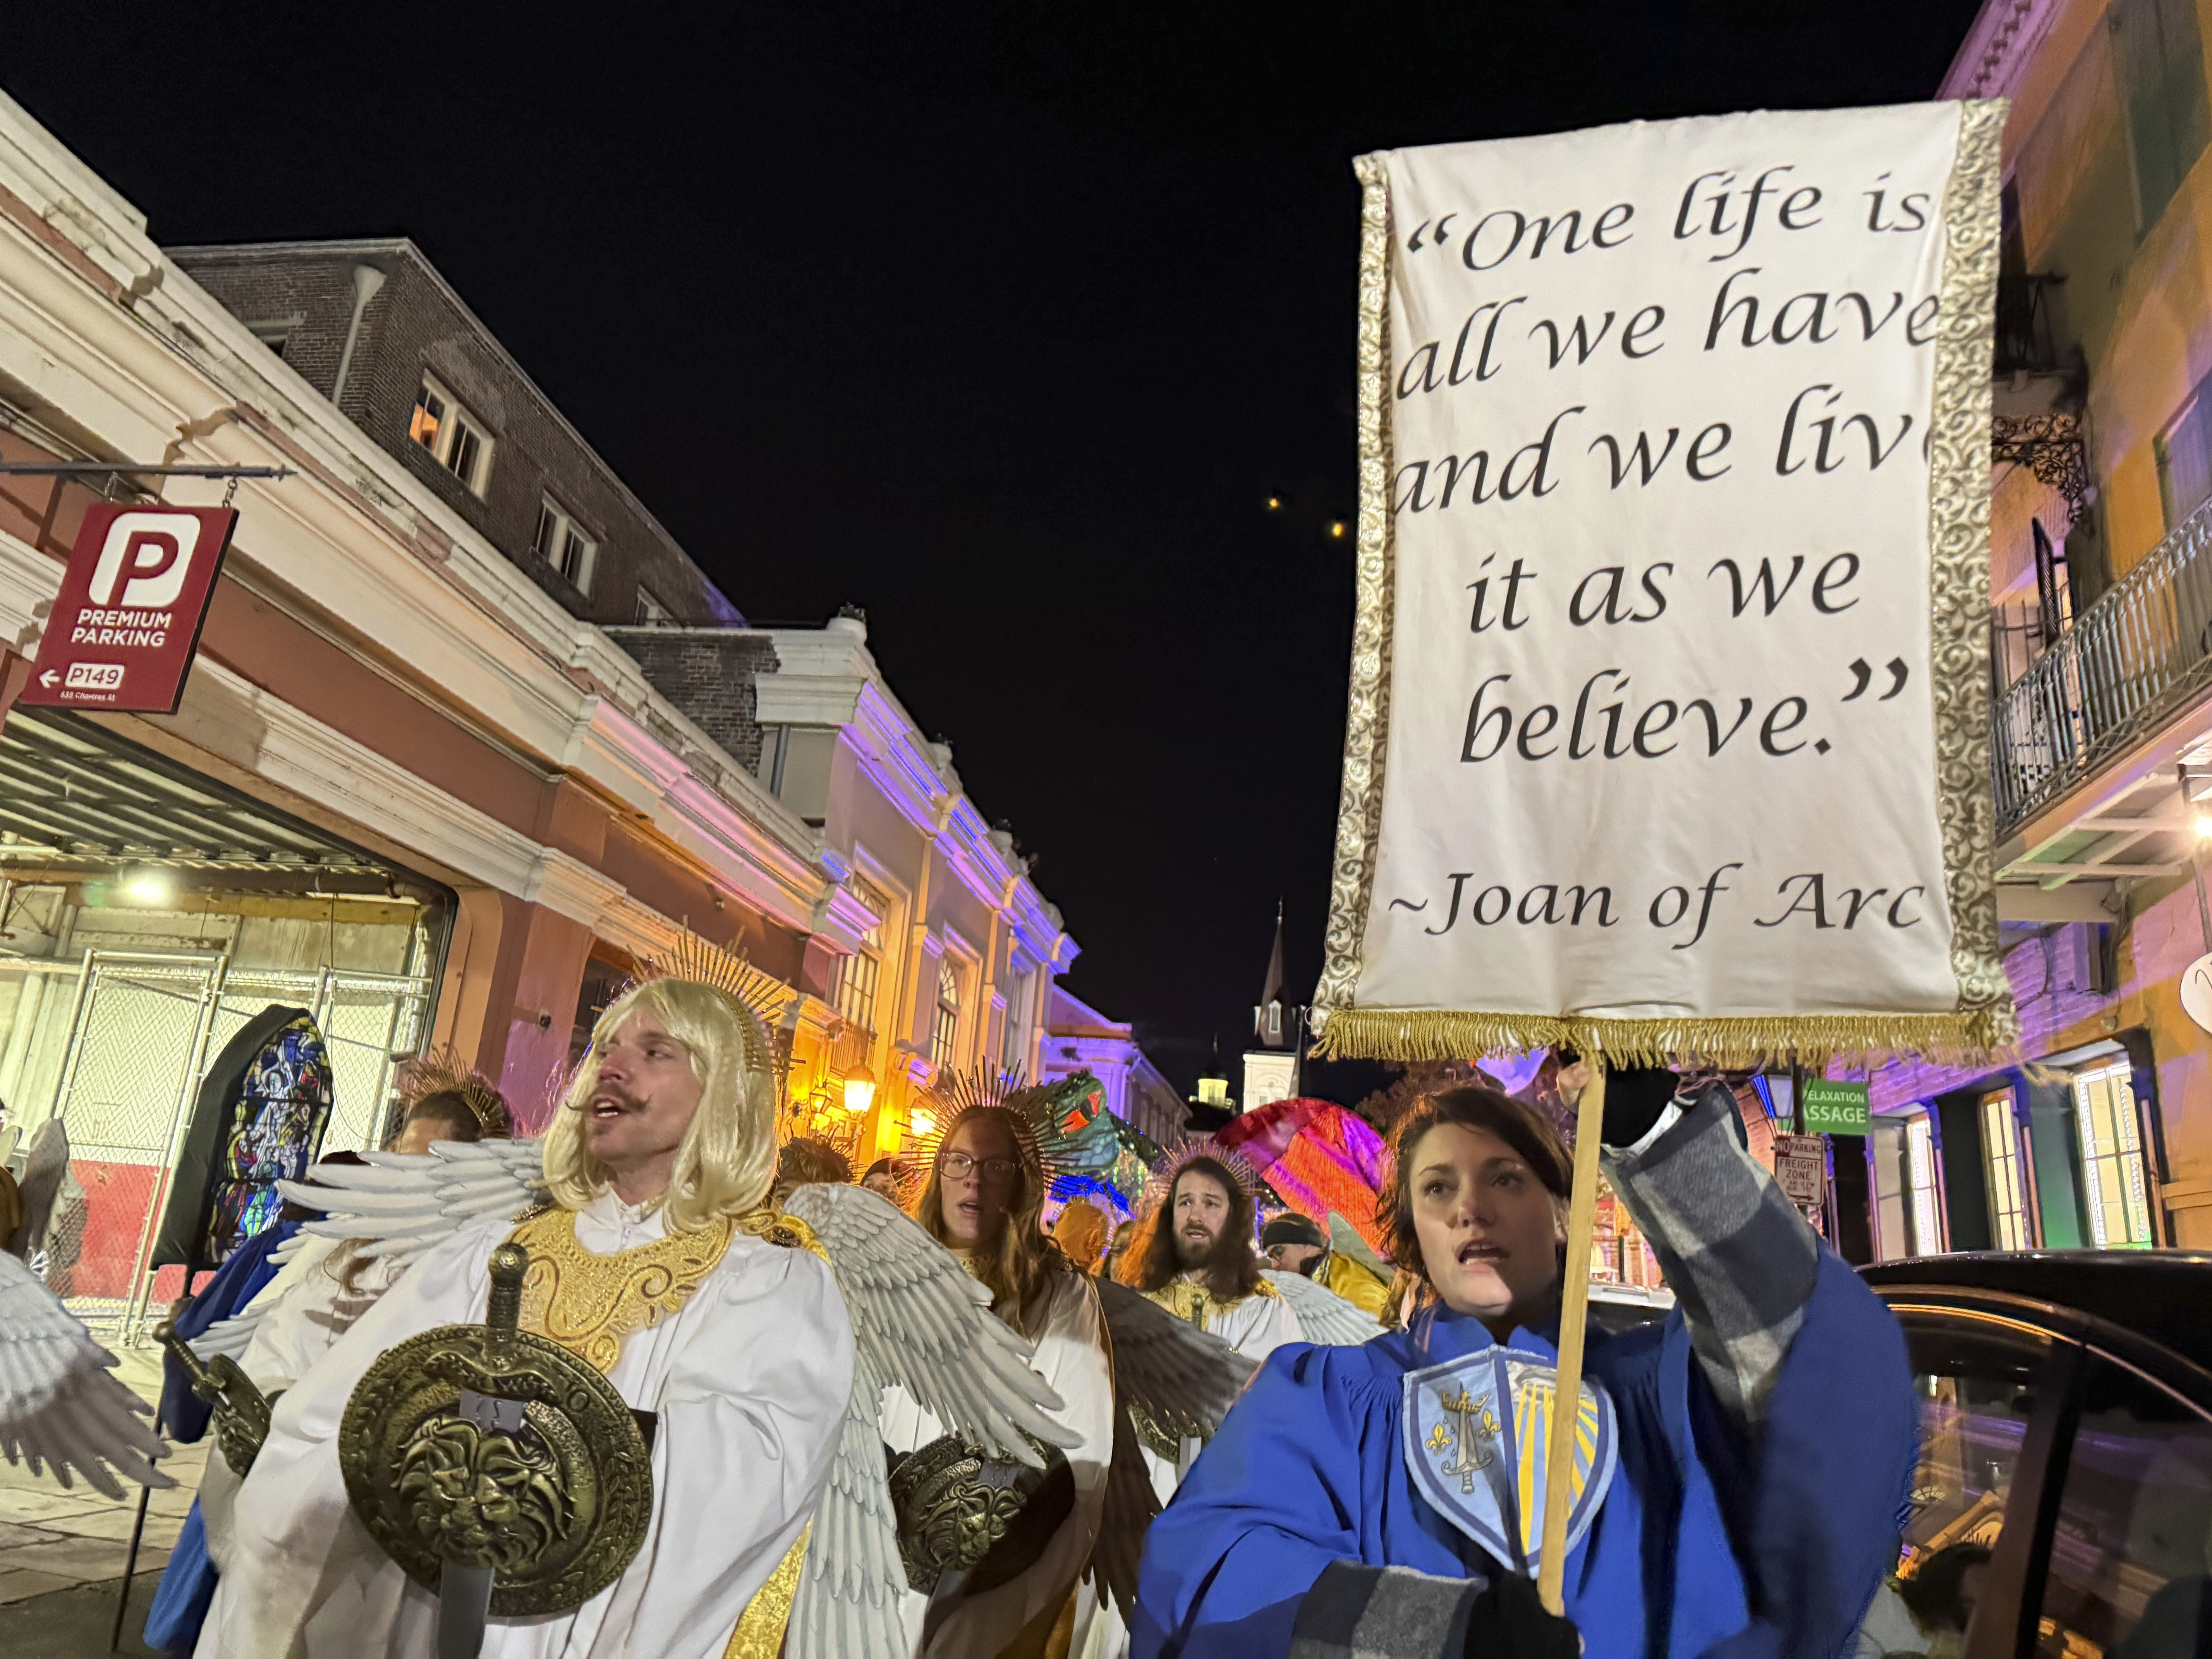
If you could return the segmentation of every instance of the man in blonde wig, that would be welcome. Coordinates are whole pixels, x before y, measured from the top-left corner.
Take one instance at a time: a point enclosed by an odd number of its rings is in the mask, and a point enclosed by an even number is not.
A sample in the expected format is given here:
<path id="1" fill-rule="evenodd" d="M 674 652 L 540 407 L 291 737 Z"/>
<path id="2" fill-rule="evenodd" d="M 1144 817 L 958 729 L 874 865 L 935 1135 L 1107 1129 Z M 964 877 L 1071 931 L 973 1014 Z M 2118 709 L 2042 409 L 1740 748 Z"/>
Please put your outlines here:
<path id="1" fill-rule="evenodd" d="M 421 1254 L 392 1290 L 283 1397 L 238 1501 L 234 1559 L 203 1632 L 198 1654 L 328 1659 L 433 1653 L 436 1602 L 376 1547 L 349 1511 L 335 1440 L 353 1387 L 380 1353 L 422 1330 L 484 1318 L 490 1251 L 510 1237 L 531 1255 L 521 1322 L 596 1364 L 633 1410 L 650 1414 L 653 1516 L 644 1545 L 618 1581 L 568 1614 L 489 1621 L 482 1651 L 498 1659 L 611 1659 L 618 1655 L 711 1659 L 789 1587 L 775 1569 L 795 1552 L 830 1469 L 854 1365 L 851 1326 L 829 1267 L 763 1206 L 775 1169 L 774 1066 L 762 1022 L 720 990 L 684 979 L 653 979 L 609 1006 L 543 1145 L 543 1180 L 552 1205 L 521 1218 L 474 1222 Z"/>

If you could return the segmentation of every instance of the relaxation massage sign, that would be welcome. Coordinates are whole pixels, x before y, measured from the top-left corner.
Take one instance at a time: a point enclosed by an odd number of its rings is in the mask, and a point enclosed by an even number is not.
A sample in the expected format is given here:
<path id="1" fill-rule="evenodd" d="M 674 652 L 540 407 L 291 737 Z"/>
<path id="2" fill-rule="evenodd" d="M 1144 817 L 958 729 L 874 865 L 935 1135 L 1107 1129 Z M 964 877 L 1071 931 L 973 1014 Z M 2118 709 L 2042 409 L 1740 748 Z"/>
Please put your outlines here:
<path id="1" fill-rule="evenodd" d="M 1364 158 L 1359 609 L 1328 967 L 1319 995 L 1334 1050 L 1414 1059 L 1574 1038 L 1617 1052 L 1985 1047 L 2013 1017 L 1996 958 L 1985 744 L 1989 380 L 2002 105 L 1952 104 L 1642 123 L 1559 136 L 1392 151 Z"/>

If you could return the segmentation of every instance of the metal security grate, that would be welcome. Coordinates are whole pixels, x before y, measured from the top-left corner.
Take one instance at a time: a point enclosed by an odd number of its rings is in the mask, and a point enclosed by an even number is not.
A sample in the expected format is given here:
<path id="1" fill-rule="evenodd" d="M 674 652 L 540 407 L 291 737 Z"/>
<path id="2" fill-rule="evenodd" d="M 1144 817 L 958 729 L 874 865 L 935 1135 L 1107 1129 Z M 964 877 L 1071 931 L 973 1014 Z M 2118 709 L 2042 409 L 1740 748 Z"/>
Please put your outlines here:
<path id="1" fill-rule="evenodd" d="M 214 1055 L 250 1020 L 271 1004 L 307 1007 L 322 1032 L 332 1070 L 334 1103 L 322 1151 L 365 1150 L 380 1140 L 399 1057 L 419 1048 L 430 994 L 428 976 L 337 969 L 232 969 L 228 957 L 91 951 L 85 954 L 54 1107 L 71 1137 L 72 1172 L 82 1192 L 57 1218 L 50 1282 L 85 1322 L 134 1342 L 146 1323 L 153 1278 L 147 1267 L 200 1081 Z"/>

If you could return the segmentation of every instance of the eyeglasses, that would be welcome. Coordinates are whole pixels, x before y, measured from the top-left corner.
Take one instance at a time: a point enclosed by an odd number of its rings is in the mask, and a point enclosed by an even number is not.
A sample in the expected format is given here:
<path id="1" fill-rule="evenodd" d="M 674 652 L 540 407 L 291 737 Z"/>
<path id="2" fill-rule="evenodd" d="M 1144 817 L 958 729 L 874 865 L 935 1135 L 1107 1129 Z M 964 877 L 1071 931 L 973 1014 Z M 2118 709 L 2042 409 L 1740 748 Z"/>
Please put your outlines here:
<path id="1" fill-rule="evenodd" d="M 955 1152 L 942 1155 L 937 1166 L 940 1176 L 956 1180 L 964 1179 L 979 1170 L 983 1178 L 995 1183 L 1010 1180 L 1021 1167 L 1018 1160 L 1006 1158 L 992 1158 L 979 1160 L 966 1152 Z"/>

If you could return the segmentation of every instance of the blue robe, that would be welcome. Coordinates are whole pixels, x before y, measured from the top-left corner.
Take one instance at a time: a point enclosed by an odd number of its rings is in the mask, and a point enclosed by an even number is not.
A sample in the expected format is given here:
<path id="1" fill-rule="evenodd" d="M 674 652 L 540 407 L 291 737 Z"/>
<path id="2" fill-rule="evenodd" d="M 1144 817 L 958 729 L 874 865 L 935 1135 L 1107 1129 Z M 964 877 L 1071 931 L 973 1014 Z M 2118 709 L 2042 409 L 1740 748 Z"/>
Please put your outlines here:
<path id="1" fill-rule="evenodd" d="M 162 1652 L 191 1652 L 212 1600 L 217 1574 L 209 1557 L 198 1503 L 196 1498 L 170 1554 L 147 1620 L 145 1644 Z M 216 1322 L 237 1315 L 281 1270 L 268 1259 L 275 1249 L 298 1231 L 299 1222 L 282 1219 L 234 1251 L 174 1321 L 175 1334 L 188 1340 L 200 1335 Z M 194 1443 L 204 1436 L 213 1408 L 192 1393 L 180 1365 L 166 1354 L 160 1419 L 170 1438 L 182 1443 Z"/>
<path id="2" fill-rule="evenodd" d="M 1891 1569 L 1917 1446 L 1917 1412 L 1902 1335 L 1892 1316 L 1839 1259 L 1826 1255 L 1756 1436 L 1724 1416 L 1693 1357 L 1683 1316 L 1613 1336 L 1590 1328 L 1586 1371 L 1613 1400 L 1620 1433 L 1620 1465 L 1594 1523 L 1566 1562 L 1566 1613 L 1583 1633 L 1587 1659 L 1712 1655 L 1735 1659 L 1829 1659 L 1845 1649 L 1882 1573 Z M 1418 1493 L 1401 1454 L 1402 1379 L 1407 1371 L 1461 1358 L 1492 1342 L 1480 1322 L 1441 1310 L 1360 1346 L 1287 1346 L 1272 1355 L 1152 1528 L 1144 1551 L 1132 1649 L 1134 1659 L 1278 1659 L 1287 1653 L 1300 1600 L 1333 1560 L 1461 1577 L 1503 1571 Z M 1555 1354 L 1549 1334 L 1519 1330 L 1505 1346 Z"/>

